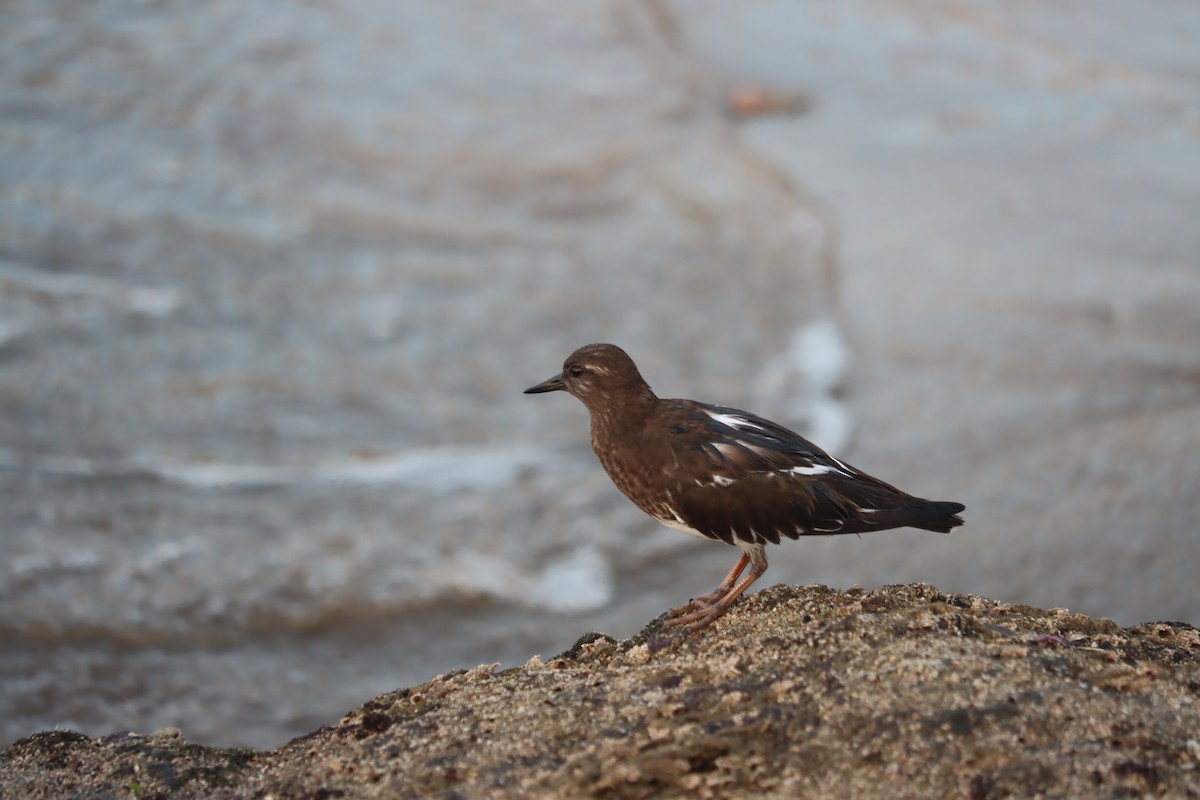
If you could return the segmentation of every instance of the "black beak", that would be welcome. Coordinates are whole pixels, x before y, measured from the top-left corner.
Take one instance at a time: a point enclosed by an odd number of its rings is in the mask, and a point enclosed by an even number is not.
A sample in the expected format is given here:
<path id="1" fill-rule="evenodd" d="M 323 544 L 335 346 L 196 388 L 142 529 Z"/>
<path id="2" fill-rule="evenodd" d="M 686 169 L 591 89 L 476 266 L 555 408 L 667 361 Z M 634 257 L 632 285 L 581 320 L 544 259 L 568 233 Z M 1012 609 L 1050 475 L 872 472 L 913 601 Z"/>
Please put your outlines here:
<path id="1" fill-rule="evenodd" d="M 533 394 L 564 390 L 566 389 L 561 373 L 551 378 L 525 390 L 524 394 Z"/>

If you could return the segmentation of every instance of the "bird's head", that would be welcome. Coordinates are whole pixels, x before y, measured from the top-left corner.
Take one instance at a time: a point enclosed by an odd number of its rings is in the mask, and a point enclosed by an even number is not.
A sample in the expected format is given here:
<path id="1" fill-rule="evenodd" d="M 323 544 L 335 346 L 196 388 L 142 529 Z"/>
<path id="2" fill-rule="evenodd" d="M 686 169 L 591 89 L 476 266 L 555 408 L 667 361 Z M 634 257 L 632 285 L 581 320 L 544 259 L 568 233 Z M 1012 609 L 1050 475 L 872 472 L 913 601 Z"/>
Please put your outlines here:
<path id="1" fill-rule="evenodd" d="M 590 411 L 611 408 L 619 408 L 631 402 L 638 403 L 655 396 L 640 374 L 633 360 L 620 348 L 611 344 L 590 344 L 578 349 L 566 359 L 561 373 L 524 391 L 528 394 L 565 390 L 581 400 Z"/>

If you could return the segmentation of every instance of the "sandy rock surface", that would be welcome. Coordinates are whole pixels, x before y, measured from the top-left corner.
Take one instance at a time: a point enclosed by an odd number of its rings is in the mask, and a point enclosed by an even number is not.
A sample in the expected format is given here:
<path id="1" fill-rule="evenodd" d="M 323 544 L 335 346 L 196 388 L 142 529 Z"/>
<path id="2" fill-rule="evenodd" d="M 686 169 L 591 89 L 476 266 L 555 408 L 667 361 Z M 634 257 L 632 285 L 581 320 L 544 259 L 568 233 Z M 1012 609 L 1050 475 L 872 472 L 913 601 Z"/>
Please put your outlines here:
<path id="1" fill-rule="evenodd" d="M 926 584 L 838 592 L 821 585 L 772 587 L 746 600 L 705 634 L 671 646 L 659 633 L 657 620 L 627 642 L 591 633 L 562 655 L 500 671 L 487 664 L 378 696 L 337 722 L 268 752 L 192 745 L 176 730 L 92 739 L 70 731 L 46 732 L 21 740 L 0 756 L 0 797 L 395 797 L 399 796 L 814 797 L 1197 796 L 1200 781 L 1200 630 L 1182 623 L 1152 623 L 1123 629 L 1108 620 L 941 592 Z"/>

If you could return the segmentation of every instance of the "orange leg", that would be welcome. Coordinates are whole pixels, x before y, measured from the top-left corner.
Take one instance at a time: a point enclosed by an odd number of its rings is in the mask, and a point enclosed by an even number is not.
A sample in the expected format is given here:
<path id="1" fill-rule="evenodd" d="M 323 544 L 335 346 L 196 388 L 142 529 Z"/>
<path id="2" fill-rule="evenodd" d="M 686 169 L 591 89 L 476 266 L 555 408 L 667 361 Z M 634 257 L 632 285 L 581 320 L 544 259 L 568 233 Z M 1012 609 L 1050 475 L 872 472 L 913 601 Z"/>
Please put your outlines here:
<path id="1" fill-rule="evenodd" d="M 764 574 L 768 566 L 764 551 L 761 547 L 744 553 L 717 590 L 702 597 L 691 600 L 687 605 L 669 611 L 663 628 L 681 628 L 686 635 L 703 629 L 728 611 L 741 595 L 759 578 Z M 735 582 L 748 563 L 751 568 L 749 573 L 739 584 Z"/>
<path id="2" fill-rule="evenodd" d="M 739 576 L 750 561 L 750 557 L 743 552 L 740 558 L 715 591 L 693 598 L 685 605 L 667 612 L 669 619 L 700 607 L 705 607 L 720 599 L 734 586 Z"/>

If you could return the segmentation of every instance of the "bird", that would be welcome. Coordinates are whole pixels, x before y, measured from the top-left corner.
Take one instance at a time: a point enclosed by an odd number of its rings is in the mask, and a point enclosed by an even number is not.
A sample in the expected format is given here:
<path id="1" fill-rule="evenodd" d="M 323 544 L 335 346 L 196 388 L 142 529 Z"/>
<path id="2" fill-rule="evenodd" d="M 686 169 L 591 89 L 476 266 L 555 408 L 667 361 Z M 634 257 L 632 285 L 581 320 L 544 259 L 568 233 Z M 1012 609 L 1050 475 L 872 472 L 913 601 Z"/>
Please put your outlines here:
<path id="1" fill-rule="evenodd" d="M 966 508 L 958 502 L 932 501 L 912 496 L 834 457 L 800 435 L 776 423 L 746 411 L 684 399 L 660 399 L 643 378 L 631 356 L 614 344 L 597 343 L 580 347 L 567 358 L 560 373 L 523 391 L 530 395 L 564 390 L 582 401 L 590 416 L 590 441 L 595 454 L 617 488 L 640 509 L 670 529 L 739 547 L 742 555 L 716 589 L 667 612 L 662 629 L 686 636 L 701 630 L 725 614 L 767 568 L 766 545 L 810 535 L 857 534 L 906 527 L 946 533 L 965 522 L 958 514 Z"/>

